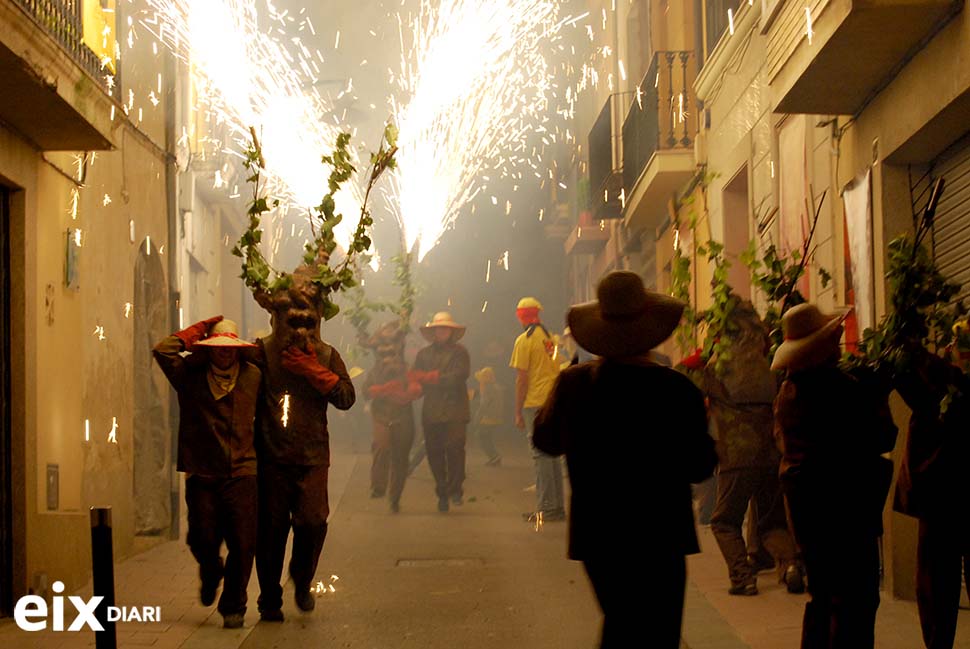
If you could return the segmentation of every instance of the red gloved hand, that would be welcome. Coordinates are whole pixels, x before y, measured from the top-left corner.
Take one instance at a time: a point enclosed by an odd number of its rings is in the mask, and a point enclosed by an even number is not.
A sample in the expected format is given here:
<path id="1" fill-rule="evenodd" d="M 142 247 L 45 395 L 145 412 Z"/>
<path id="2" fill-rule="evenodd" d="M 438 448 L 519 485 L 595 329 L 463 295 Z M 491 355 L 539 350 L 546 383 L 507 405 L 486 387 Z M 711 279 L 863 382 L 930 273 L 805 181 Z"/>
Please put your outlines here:
<path id="1" fill-rule="evenodd" d="M 186 350 L 190 350 L 195 343 L 204 338 L 211 326 L 224 319 L 222 315 L 218 315 L 198 322 L 174 334 L 177 337 L 183 342 Z"/>
<path id="2" fill-rule="evenodd" d="M 409 382 L 406 389 L 397 381 L 393 381 L 393 387 L 388 393 L 388 398 L 396 405 L 402 406 L 412 402 L 419 398 L 423 392 L 420 384 L 416 382 Z"/>
<path id="3" fill-rule="evenodd" d="M 374 398 L 388 397 L 396 393 L 400 393 L 402 390 L 401 381 L 397 380 L 393 380 L 383 384 L 377 384 L 369 387 L 368 391 L 371 397 Z"/>
<path id="4" fill-rule="evenodd" d="M 287 371 L 304 377 L 322 394 L 326 395 L 336 386 L 340 379 L 338 375 L 321 365 L 312 349 L 308 345 L 308 350 L 304 351 L 294 347 L 290 347 L 282 352 L 282 365 Z"/>
<path id="5" fill-rule="evenodd" d="M 689 370 L 694 370 L 702 368 L 705 364 L 704 360 L 702 358 L 702 349 L 698 348 L 689 356 L 681 360 L 679 364 Z"/>

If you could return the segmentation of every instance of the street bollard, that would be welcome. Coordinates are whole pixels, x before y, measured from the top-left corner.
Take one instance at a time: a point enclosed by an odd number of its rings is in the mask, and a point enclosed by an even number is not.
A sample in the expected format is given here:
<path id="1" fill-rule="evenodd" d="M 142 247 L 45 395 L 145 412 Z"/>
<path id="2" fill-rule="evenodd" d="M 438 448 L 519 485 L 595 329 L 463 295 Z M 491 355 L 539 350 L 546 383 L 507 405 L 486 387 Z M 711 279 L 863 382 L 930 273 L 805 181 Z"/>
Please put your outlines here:
<path id="1" fill-rule="evenodd" d="M 92 507 L 90 511 L 93 573 L 93 595 L 103 597 L 96 609 L 95 616 L 104 631 L 95 631 L 96 649 L 116 649 L 117 645 L 115 622 L 108 620 L 108 607 L 115 606 L 111 511 L 111 507 L 97 508 Z"/>

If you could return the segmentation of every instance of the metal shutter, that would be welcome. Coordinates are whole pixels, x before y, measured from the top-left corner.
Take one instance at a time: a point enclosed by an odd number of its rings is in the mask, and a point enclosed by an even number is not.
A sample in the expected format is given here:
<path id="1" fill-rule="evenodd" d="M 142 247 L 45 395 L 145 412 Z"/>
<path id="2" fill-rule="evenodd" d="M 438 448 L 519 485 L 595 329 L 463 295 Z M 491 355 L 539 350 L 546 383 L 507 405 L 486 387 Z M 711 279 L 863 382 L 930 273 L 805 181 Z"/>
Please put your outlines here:
<path id="1" fill-rule="evenodd" d="M 945 185 L 936 214 L 934 225 L 935 249 L 935 258 L 939 268 L 946 277 L 962 287 L 956 299 L 961 300 L 970 297 L 970 144 L 965 143 L 957 149 L 942 156 L 934 166 L 933 176 L 945 178 Z"/>

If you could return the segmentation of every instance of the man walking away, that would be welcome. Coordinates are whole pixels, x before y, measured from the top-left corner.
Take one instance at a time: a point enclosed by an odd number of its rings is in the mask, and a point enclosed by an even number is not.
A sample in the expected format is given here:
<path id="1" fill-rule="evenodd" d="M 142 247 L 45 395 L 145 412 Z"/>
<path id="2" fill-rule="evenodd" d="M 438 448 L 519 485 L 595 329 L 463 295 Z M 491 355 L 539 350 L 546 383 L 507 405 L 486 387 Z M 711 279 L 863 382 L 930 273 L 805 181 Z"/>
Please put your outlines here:
<path id="1" fill-rule="evenodd" d="M 686 555 L 699 552 L 690 485 L 710 477 L 718 459 L 709 434 L 703 396 L 686 376 L 653 362 L 649 351 L 671 336 L 686 306 L 677 300 L 645 290 L 641 278 L 632 272 L 612 272 L 599 283 L 597 302 L 572 307 L 568 315 L 570 328 L 579 345 L 603 359 L 564 369 L 550 397 L 537 416 L 533 443 L 551 457 L 565 454 L 572 488 L 569 528 L 569 558 L 582 561 L 604 614 L 601 647 L 608 649 L 638 647 L 679 649 L 686 580 Z M 657 595 L 648 600 L 630 595 L 645 589 Z M 639 519 L 648 516 L 652 531 L 643 534 Z"/>

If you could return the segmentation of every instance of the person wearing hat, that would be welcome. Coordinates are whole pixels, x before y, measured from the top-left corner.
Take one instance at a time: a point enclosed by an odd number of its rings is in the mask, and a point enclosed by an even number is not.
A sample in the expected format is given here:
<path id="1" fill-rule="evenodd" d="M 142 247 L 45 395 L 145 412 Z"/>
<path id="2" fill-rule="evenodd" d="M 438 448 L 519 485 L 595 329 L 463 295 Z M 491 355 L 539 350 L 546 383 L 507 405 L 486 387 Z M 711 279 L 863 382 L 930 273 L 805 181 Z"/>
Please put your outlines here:
<path id="1" fill-rule="evenodd" d="M 409 374 L 409 380 L 421 384 L 424 396 L 421 417 L 428 462 L 435 480 L 439 512 L 449 511 L 449 501 L 457 506 L 463 504 L 463 484 L 465 477 L 465 459 L 466 429 L 470 419 L 470 409 L 466 383 L 470 375 L 470 358 L 466 349 L 458 343 L 467 329 L 454 321 L 450 313 L 438 312 L 421 330 L 421 334 L 430 344 L 418 352 L 412 370 Z"/>
<path id="2" fill-rule="evenodd" d="M 563 482 L 561 461 L 544 453 L 532 443 L 535 414 L 549 396 L 560 370 L 557 358 L 557 342 L 541 322 L 540 314 L 543 305 L 534 297 L 524 297 L 517 303 L 516 316 L 524 330 L 515 341 L 509 366 L 516 371 L 515 412 L 515 423 L 518 428 L 526 430 L 532 450 L 536 475 L 536 509 L 522 515 L 525 520 L 531 522 L 563 521 L 566 517 L 564 501 Z"/>
<path id="3" fill-rule="evenodd" d="M 870 649 L 874 646 L 874 628 L 879 599 L 879 537 L 882 533 L 882 515 L 893 471 L 892 462 L 880 456 L 894 449 L 897 431 L 888 408 L 888 391 L 873 381 L 857 378 L 839 368 L 842 322 L 846 314 L 824 314 L 813 304 L 801 304 L 784 313 L 782 324 L 785 342 L 776 351 L 771 368 L 788 372 L 775 401 L 775 435 L 781 441 L 782 455 L 780 474 L 795 538 L 801 548 L 811 600 L 805 606 L 801 648 Z"/>
<path id="4" fill-rule="evenodd" d="M 559 376 L 549 397 L 536 416 L 533 444 L 549 456 L 565 455 L 572 490 L 569 520 L 569 557 L 583 563 L 604 614 L 601 647 L 648 646 L 659 649 L 679 648 L 686 581 L 686 555 L 699 552 L 690 486 L 711 476 L 717 462 L 714 442 L 709 435 L 703 394 L 685 375 L 656 363 L 650 352 L 673 334 L 686 305 L 678 300 L 645 290 L 641 277 L 629 271 L 614 271 L 602 278 L 597 290 L 598 301 L 571 307 L 566 318 L 577 344 L 602 359 L 566 368 Z M 628 595 L 645 589 L 660 595 L 648 601 Z M 649 519 L 649 533 L 640 523 Z"/>
<path id="5" fill-rule="evenodd" d="M 505 422 L 504 397 L 502 386 L 497 383 L 495 373 L 492 367 L 487 366 L 475 372 L 474 376 L 479 385 L 478 393 L 479 403 L 474 419 L 480 448 L 487 456 L 486 466 L 499 466 L 501 462 L 501 457 L 495 445 L 494 434 Z"/>
<path id="6" fill-rule="evenodd" d="M 226 628 L 240 628 L 243 624 L 247 600 L 247 587 L 253 566 L 257 537 L 257 461 L 254 443 L 254 428 L 262 374 L 256 366 L 240 359 L 239 350 L 255 346 L 240 339 L 235 322 L 215 316 L 168 336 L 154 347 L 153 356 L 176 392 L 180 406 L 177 470 L 186 474 L 185 495 L 188 517 L 187 543 L 199 565 L 201 581 L 200 598 L 204 606 L 213 604 L 220 579 L 225 581 L 218 605 Z M 224 540 L 228 551 L 225 563 L 219 553 Z"/>

